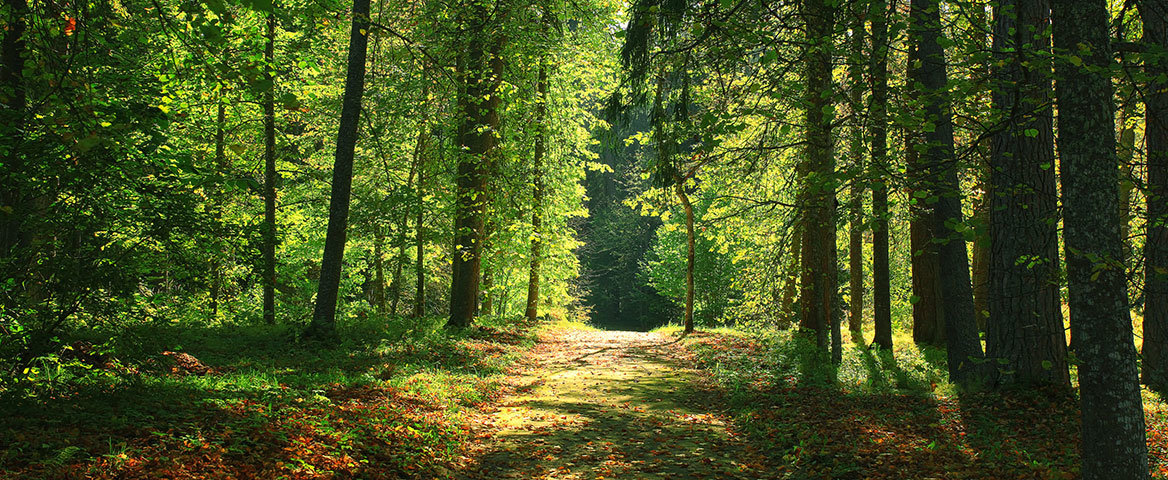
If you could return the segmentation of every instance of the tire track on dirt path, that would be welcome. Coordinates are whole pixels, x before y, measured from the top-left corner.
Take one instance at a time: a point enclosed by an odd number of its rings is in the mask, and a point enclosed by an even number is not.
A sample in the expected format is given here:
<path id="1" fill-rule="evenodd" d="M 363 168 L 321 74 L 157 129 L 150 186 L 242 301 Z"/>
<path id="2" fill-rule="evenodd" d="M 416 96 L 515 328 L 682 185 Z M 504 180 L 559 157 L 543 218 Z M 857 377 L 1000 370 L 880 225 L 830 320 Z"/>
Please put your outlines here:
<path id="1" fill-rule="evenodd" d="M 482 444 L 475 447 L 472 460 L 450 475 L 462 479 L 673 479 L 706 478 L 757 479 L 769 477 L 759 455 L 748 446 L 743 438 L 728 427 L 727 419 L 708 410 L 708 394 L 695 390 L 695 372 L 682 367 L 677 359 L 677 339 L 654 333 L 583 330 L 550 330 L 541 335 L 541 342 L 530 351 L 527 372 L 519 378 L 516 393 L 505 399 L 490 420 L 497 430 Z"/>

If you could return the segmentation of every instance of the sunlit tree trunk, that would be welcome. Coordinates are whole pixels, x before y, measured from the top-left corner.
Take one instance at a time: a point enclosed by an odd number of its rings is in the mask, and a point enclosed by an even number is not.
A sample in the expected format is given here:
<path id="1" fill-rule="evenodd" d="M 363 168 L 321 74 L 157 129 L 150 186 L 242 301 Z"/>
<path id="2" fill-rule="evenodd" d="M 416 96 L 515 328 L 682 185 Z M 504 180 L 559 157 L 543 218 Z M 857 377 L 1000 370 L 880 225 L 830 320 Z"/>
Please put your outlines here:
<path id="1" fill-rule="evenodd" d="M 473 17 L 468 26 L 468 41 L 464 69 L 461 74 L 465 92 L 460 103 L 462 122 L 459 131 L 460 152 L 457 159 L 454 250 L 450 316 L 448 326 L 456 328 L 471 326 L 476 313 L 480 291 L 481 265 L 483 248 L 484 218 L 486 211 L 486 185 L 491 155 L 496 155 L 498 142 L 497 133 L 499 125 L 499 98 L 497 91 L 502 79 L 503 67 L 501 56 L 503 38 L 492 24 L 498 14 L 478 5 L 471 7 Z"/>
<path id="2" fill-rule="evenodd" d="M 332 341 L 336 338 L 335 315 L 345 243 L 350 200 L 353 164 L 358 133 L 366 67 L 367 34 L 370 27 L 369 10 L 370 0 L 354 0 L 345 88 L 343 94 L 330 198 L 329 218 L 316 301 L 311 324 L 305 333 L 306 337 Z"/>
<path id="3" fill-rule="evenodd" d="M 947 73 L 942 41 L 939 0 L 912 0 L 910 18 L 909 82 L 920 86 L 914 94 L 924 102 L 923 146 L 920 162 L 928 174 L 924 183 L 931 190 L 927 202 L 932 203 L 933 234 L 943 239 L 938 247 L 939 281 L 950 377 L 953 382 L 965 388 L 975 388 L 985 380 L 987 374 L 973 310 L 972 289 L 966 243 L 960 231 L 955 232 L 956 225 L 962 225 L 961 196 L 954 150 L 953 125 L 947 95 Z"/>
<path id="4" fill-rule="evenodd" d="M 1113 94 L 1110 72 L 1114 64 L 1110 43 L 1106 3 L 1100 0 L 1058 0 L 1052 3 L 1052 21 L 1055 52 L 1070 56 L 1055 63 L 1059 127 L 1058 140 L 1064 220 L 1064 238 L 1071 324 L 1076 346 L 1082 418 L 1082 475 L 1085 480 L 1121 479 L 1146 479 L 1149 473 L 1143 404 L 1140 391 L 1124 269 L 1120 261 L 1123 253 L 1119 221 Z"/>
<path id="5" fill-rule="evenodd" d="M 532 169 L 533 198 L 532 211 L 532 233 L 530 244 L 529 276 L 525 316 L 531 322 L 537 321 L 540 293 L 540 274 L 542 257 L 543 235 L 542 221 L 543 217 L 544 186 L 543 165 L 546 146 L 548 116 L 547 112 L 548 92 L 546 60 L 541 59 L 538 69 L 536 88 L 537 95 L 536 118 L 536 129 Z"/>
<path id="6" fill-rule="evenodd" d="M 1070 388 L 1059 284 L 1058 221 L 1054 160 L 1051 71 L 1045 55 L 1049 48 L 1049 4 L 1043 0 L 1001 0 L 995 5 L 994 26 L 994 107 L 1002 119 L 1000 130 L 993 138 L 990 166 L 990 290 L 985 354 L 998 369 L 998 386 L 1042 384 Z"/>
<path id="7" fill-rule="evenodd" d="M 1143 39 L 1150 52 L 1152 45 L 1158 46 L 1159 56 L 1146 56 L 1145 73 L 1151 80 L 1144 90 L 1146 118 L 1145 134 L 1148 163 L 1147 222 L 1147 234 L 1144 254 L 1145 274 L 1144 337 L 1144 382 L 1161 390 L 1168 388 L 1168 80 L 1168 56 L 1168 0 L 1143 0 L 1138 2 L 1144 25 Z"/>

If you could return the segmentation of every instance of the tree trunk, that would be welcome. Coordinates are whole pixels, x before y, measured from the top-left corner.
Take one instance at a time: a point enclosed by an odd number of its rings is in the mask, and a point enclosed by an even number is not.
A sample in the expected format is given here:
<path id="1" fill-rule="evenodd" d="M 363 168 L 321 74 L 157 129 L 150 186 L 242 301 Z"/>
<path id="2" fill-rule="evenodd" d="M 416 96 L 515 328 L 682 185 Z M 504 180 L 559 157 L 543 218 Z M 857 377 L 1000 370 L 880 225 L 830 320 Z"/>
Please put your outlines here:
<path id="1" fill-rule="evenodd" d="M 525 314 L 529 322 L 537 321 L 540 293 L 540 275 L 543 239 L 542 222 L 544 194 L 543 162 L 546 148 L 547 128 L 547 109 L 548 93 L 547 66 L 545 61 L 541 59 L 538 69 L 536 89 L 538 98 L 536 112 L 536 131 L 532 171 L 533 194 L 532 217 L 532 235 L 530 243 L 530 255 L 529 278 Z"/>
<path id="2" fill-rule="evenodd" d="M 266 324 L 275 324 L 275 299 L 276 265 L 275 255 L 276 239 L 276 177 L 275 138 L 275 110 L 274 101 L 275 79 L 272 73 L 276 67 L 274 53 L 276 15 L 274 11 L 268 14 L 266 29 L 265 57 L 265 77 L 269 84 L 268 88 L 265 92 L 263 102 L 264 118 L 263 122 L 265 147 L 264 152 L 265 165 L 264 176 L 264 198 L 265 210 L 262 248 L 263 264 L 263 319 Z"/>
<path id="3" fill-rule="evenodd" d="M 1082 473 L 1084 480 L 1121 479 L 1145 479 L 1149 476 L 1144 415 L 1136 365 L 1137 359 L 1128 304 L 1120 234 L 1113 102 L 1110 72 L 1114 65 L 1110 44 L 1107 8 L 1101 0 L 1060 0 L 1052 6 L 1052 23 L 1055 50 L 1073 56 L 1055 63 L 1059 121 L 1058 150 L 1060 155 L 1065 244 L 1071 325 L 1076 340 L 1082 419 Z"/>
<path id="4" fill-rule="evenodd" d="M 374 234 L 374 259 L 375 275 L 374 298 L 374 303 L 379 314 L 385 314 L 386 308 L 385 282 L 383 252 L 384 235 L 380 226 L 376 226 Z"/>
<path id="5" fill-rule="evenodd" d="M 225 106 L 221 93 L 217 101 L 216 122 L 216 131 L 214 140 L 215 156 L 215 167 L 221 172 L 227 171 L 225 149 Z M 212 316 L 217 316 L 219 308 L 223 277 L 222 272 L 222 252 L 216 250 L 213 254 L 212 271 L 212 278 L 209 292 L 211 304 Z M 222 230 L 222 222 L 223 204 L 225 199 L 221 188 L 216 188 L 217 195 L 215 208 L 215 231 L 220 234 Z"/>
<path id="6" fill-rule="evenodd" d="M 418 135 L 415 153 L 415 169 L 417 173 L 417 179 L 415 185 L 415 203 L 414 207 L 415 235 L 415 262 L 416 272 L 413 316 L 420 317 L 425 314 L 425 279 L 424 236 L 423 229 L 425 206 L 425 179 L 426 157 L 430 140 L 429 109 L 430 81 L 423 75 L 424 84 L 422 98 L 423 119 Z"/>
<path id="7" fill-rule="evenodd" d="M 944 325 L 944 312 L 940 297 L 940 269 L 938 253 L 938 246 L 934 241 L 936 234 L 934 230 L 932 209 L 925 204 L 930 191 L 925 187 L 918 187 L 912 191 L 913 201 L 909 208 L 911 217 L 910 224 L 911 275 L 913 322 L 912 332 L 914 343 L 941 346 L 945 344 Z M 916 147 L 923 141 L 919 135 L 906 131 L 906 160 L 910 182 L 914 185 L 923 185 L 926 180 L 925 168 L 921 165 L 919 152 Z"/>
<path id="8" fill-rule="evenodd" d="M 871 0 L 868 16 L 871 20 L 871 48 L 869 74 L 872 83 L 869 108 L 870 126 L 868 133 L 872 159 L 870 170 L 873 178 L 872 193 L 873 236 L 872 257 L 874 332 L 873 344 L 889 351 L 893 348 L 891 318 L 889 243 L 888 173 L 887 142 L 888 52 L 888 42 L 887 25 L 888 9 L 886 0 Z"/>
<path id="9" fill-rule="evenodd" d="M 370 0 L 354 0 L 346 80 L 343 96 L 330 197 L 329 219 L 317 295 L 311 324 L 305 333 L 305 337 L 331 341 L 336 340 L 335 314 L 345 243 L 350 200 L 354 156 L 358 132 L 365 76 L 366 56 L 368 41 L 367 34 L 370 27 L 369 12 Z"/>
<path id="10" fill-rule="evenodd" d="M 1057 225 L 1058 218 L 1054 162 L 1051 71 L 1045 59 L 1050 45 L 1048 30 L 1050 5 L 1044 0 L 1001 0 L 994 8 L 994 107 L 1003 117 L 1002 128 L 993 138 L 990 166 L 990 290 L 985 354 L 998 369 L 997 385 L 1050 385 L 1061 388 L 1070 388 L 1060 295 Z"/>
<path id="11" fill-rule="evenodd" d="M 475 18 L 469 26 L 469 36 L 464 69 L 461 74 L 465 92 L 460 102 L 463 120 L 459 130 L 459 142 L 461 149 L 457 160 L 454 250 L 449 327 L 459 328 L 471 326 L 476 313 L 480 287 L 482 243 L 486 202 L 486 184 L 491 156 L 496 155 L 499 120 L 499 98 L 497 91 L 502 79 L 503 67 L 501 56 L 503 37 L 492 24 L 494 15 L 484 7 L 473 7 Z"/>
<path id="12" fill-rule="evenodd" d="M 679 178 L 674 185 L 676 194 L 684 209 L 686 218 L 687 245 L 686 288 L 684 327 L 684 333 L 688 334 L 694 331 L 693 319 L 695 286 L 694 281 L 695 249 L 694 216 L 693 207 L 684 189 L 684 184 L 688 178 Z"/>
<path id="13" fill-rule="evenodd" d="M 865 88 L 862 63 L 864 38 L 864 12 L 857 12 L 850 43 L 849 65 L 849 102 L 853 118 L 852 123 L 849 154 L 854 166 L 854 172 L 848 205 L 849 215 L 849 307 L 848 328 L 853 337 L 860 337 L 863 323 L 864 297 L 864 277 L 863 238 L 864 230 L 863 205 L 865 168 L 864 155 L 864 138 L 862 124 L 862 93 Z M 856 342 L 863 343 L 862 338 L 853 338 Z"/>
<path id="14" fill-rule="evenodd" d="M 922 164 L 928 173 L 925 185 L 931 189 L 928 201 L 932 203 L 933 233 L 942 239 L 938 248 L 939 281 L 950 379 L 963 388 L 975 388 L 985 380 L 987 369 L 982 362 L 983 354 L 974 317 L 972 292 L 967 247 L 961 231 L 952 231 L 962 224 L 961 200 L 954 149 L 953 127 L 947 94 L 947 73 L 942 41 L 939 0 L 912 0 L 910 22 L 909 82 L 920 86 L 916 94 L 924 103 L 924 148 L 921 154 Z"/>
<path id="15" fill-rule="evenodd" d="M 1168 0 L 1143 0 L 1138 4 L 1144 24 L 1144 44 L 1159 46 L 1160 56 L 1146 56 L 1145 70 L 1148 77 L 1154 80 L 1144 89 L 1146 118 L 1145 138 L 1148 155 L 1147 236 L 1144 253 L 1145 273 L 1144 336 L 1144 382 L 1158 389 L 1168 388 L 1168 81 L 1164 80 L 1168 73 L 1168 59 L 1163 52 L 1168 51 Z"/>

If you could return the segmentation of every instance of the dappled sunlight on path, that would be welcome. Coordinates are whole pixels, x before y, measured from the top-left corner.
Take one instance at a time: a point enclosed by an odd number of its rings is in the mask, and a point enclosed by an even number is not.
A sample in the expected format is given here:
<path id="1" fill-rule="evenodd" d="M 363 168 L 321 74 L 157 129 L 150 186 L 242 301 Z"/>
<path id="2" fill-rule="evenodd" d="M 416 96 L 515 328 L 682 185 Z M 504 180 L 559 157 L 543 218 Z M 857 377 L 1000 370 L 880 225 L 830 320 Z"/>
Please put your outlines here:
<path id="1" fill-rule="evenodd" d="M 560 330 L 547 332 L 531 355 L 526 373 L 518 378 L 517 394 L 505 400 L 490 420 L 498 430 L 453 477 L 471 479 L 517 478 L 589 479 L 612 478 L 666 479 L 701 478 L 766 478 L 760 455 L 750 449 L 743 438 L 730 429 L 724 417 L 707 409 L 714 398 L 694 388 L 693 373 L 674 361 L 675 339 L 653 333 L 576 330 Z"/>

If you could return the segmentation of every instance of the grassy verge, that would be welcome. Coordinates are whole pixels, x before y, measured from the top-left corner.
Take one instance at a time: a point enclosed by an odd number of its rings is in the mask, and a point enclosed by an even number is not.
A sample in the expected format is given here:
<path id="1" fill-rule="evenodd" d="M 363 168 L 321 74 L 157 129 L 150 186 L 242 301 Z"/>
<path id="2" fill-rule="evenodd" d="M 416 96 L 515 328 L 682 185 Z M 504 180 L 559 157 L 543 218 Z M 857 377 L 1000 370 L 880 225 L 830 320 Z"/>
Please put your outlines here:
<path id="1" fill-rule="evenodd" d="M 342 344 L 335 347 L 294 343 L 290 330 L 282 327 L 194 327 L 182 325 L 144 325 L 120 331 L 107 345 L 109 361 L 103 367 L 87 368 L 79 362 L 48 359 L 26 374 L 32 379 L 19 391 L 0 392 L 0 478 L 396 478 L 437 471 L 459 454 L 468 439 L 484 434 L 476 425 L 477 408 L 501 396 L 507 370 L 534 340 L 532 328 L 498 322 L 450 334 L 438 327 L 438 321 L 380 320 L 342 326 Z M 215 370 L 205 375 L 173 370 L 165 351 L 187 353 Z"/>
<path id="2" fill-rule="evenodd" d="M 837 368 L 811 342 L 787 332 L 740 332 L 723 330 L 692 335 L 683 342 L 690 361 L 705 373 L 705 379 L 725 400 L 739 428 L 773 461 L 777 470 L 796 478 L 1053 478 L 1078 478 L 1079 411 L 1076 398 L 1071 394 L 1046 391 L 970 394 L 959 393 L 947 380 L 944 349 L 914 346 L 910 338 L 896 337 L 894 352 L 869 350 L 862 343 L 845 345 L 843 362 Z M 1156 478 L 1168 478 L 1168 419 L 1159 396 L 1148 393 L 1146 402 L 1151 468 Z"/>

